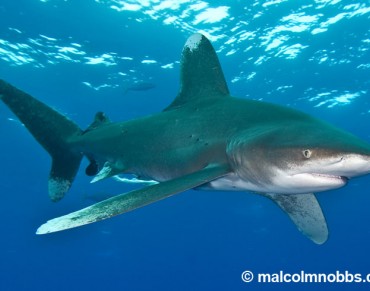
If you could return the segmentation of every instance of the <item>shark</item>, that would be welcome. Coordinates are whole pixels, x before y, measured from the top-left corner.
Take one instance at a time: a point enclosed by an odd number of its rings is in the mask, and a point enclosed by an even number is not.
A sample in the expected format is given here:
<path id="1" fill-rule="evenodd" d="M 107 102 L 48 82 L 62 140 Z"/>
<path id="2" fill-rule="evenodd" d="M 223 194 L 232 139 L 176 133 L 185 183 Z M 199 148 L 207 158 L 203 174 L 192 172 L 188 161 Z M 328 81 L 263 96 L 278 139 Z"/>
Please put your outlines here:
<path id="1" fill-rule="evenodd" d="M 45 234 L 64 230 L 103 220 L 138 208 L 190 189 L 229 191 L 245 191 L 261 195 L 271 200 L 287 214 L 290 219 L 305 236 L 317 244 L 323 244 L 328 238 L 329 233 L 325 217 L 316 197 L 316 193 L 344 187 L 351 178 L 370 173 L 370 144 L 351 134 L 313 116 L 287 107 L 265 102 L 231 96 L 217 55 L 211 43 L 203 34 L 195 33 L 188 38 L 182 51 L 179 93 L 170 105 L 161 112 L 135 119 L 121 122 L 113 122 L 102 112 L 97 113 L 91 125 L 85 131 L 65 116 L 5 81 L 0 80 L 0 98 L 10 109 L 51 156 L 52 162 L 48 183 L 48 192 L 52 201 L 60 201 L 70 188 L 83 158 L 88 158 L 89 164 L 85 171 L 95 182 L 121 174 L 132 174 L 144 181 L 155 181 L 156 183 L 127 193 L 123 193 L 71 213 L 49 220 L 37 229 L 37 234 Z"/>

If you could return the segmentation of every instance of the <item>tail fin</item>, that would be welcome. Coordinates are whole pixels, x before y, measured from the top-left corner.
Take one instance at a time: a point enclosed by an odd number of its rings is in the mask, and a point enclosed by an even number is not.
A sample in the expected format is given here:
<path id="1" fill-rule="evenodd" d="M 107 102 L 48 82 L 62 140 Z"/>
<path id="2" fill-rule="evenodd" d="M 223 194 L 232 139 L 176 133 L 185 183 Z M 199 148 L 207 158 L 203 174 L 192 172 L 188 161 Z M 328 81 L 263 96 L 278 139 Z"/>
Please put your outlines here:
<path id="1" fill-rule="evenodd" d="M 82 154 L 73 150 L 69 144 L 69 139 L 82 133 L 77 125 L 66 117 L 39 101 L 0 79 L 0 98 L 13 112 L 31 133 L 34 137 L 48 152 L 52 158 L 52 166 L 49 177 L 48 189 L 51 200 L 55 202 L 61 200 L 69 189 L 79 168 L 80 163 L 82 158 Z"/>

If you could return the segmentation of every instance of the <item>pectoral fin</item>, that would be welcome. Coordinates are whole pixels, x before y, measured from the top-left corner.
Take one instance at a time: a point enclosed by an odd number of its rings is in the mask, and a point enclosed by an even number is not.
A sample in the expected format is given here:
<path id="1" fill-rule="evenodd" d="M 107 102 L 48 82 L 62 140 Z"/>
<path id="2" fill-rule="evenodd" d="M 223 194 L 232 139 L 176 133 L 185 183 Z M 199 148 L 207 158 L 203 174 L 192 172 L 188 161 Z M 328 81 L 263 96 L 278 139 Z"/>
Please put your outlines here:
<path id="1" fill-rule="evenodd" d="M 55 232 L 80 226 L 109 218 L 116 215 L 122 214 L 135 209 L 149 204 L 203 184 L 211 181 L 226 174 L 231 170 L 226 166 L 213 165 L 197 172 L 158 184 L 141 189 L 122 194 L 95 204 L 86 208 L 80 210 L 51 220 L 39 227 L 36 234 L 43 234 Z"/>
<path id="2" fill-rule="evenodd" d="M 261 194 L 264 196 L 269 198 L 275 202 L 282 210 L 288 214 L 290 218 L 301 232 L 307 237 L 317 244 L 322 244 L 328 239 L 328 230 L 325 218 L 318 202 L 314 194 L 310 193 L 311 194 L 298 194 L 294 195 L 290 194 Z"/>
<path id="3" fill-rule="evenodd" d="M 94 183 L 107 178 L 112 177 L 123 172 L 124 168 L 122 165 L 113 164 L 108 162 L 106 162 L 103 167 L 90 182 L 90 183 Z"/>

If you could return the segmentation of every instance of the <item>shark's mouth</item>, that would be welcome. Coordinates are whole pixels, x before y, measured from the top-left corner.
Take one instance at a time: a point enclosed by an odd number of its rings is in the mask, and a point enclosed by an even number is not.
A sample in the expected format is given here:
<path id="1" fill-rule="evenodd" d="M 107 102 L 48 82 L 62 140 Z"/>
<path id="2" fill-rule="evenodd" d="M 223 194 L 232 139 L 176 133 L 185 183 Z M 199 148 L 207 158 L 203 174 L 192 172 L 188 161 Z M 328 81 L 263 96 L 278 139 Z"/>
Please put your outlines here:
<path id="1" fill-rule="evenodd" d="M 336 180 L 341 181 L 344 183 L 347 183 L 349 179 L 348 177 L 344 176 L 332 175 L 328 174 L 316 173 L 311 173 L 309 174 L 313 176 L 313 177 L 317 177 L 320 178 Z"/>

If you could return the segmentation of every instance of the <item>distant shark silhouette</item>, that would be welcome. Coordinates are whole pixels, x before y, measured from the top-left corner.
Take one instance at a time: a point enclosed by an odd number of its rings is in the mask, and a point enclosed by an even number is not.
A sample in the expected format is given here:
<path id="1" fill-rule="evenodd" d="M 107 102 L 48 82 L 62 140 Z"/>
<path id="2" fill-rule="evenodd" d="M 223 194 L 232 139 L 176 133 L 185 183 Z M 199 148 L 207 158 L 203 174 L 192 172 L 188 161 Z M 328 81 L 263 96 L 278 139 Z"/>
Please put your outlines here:
<path id="1" fill-rule="evenodd" d="M 157 86 L 153 83 L 141 81 L 137 81 L 139 82 L 135 82 L 129 85 L 124 87 L 124 94 L 126 94 L 130 91 L 146 91 L 154 88 Z"/>
<path id="2" fill-rule="evenodd" d="M 54 202 L 60 200 L 70 188 L 83 157 L 87 157 L 90 163 L 85 173 L 95 175 L 94 182 L 121 173 L 131 173 L 143 179 L 154 180 L 161 183 L 119 195 L 70 214 L 50 220 L 37 230 L 37 235 L 59 231 L 102 220 L 137 208 L 189 189 L 203 189 L 245 191 L 255 192 L 272 200 L 288 215 L 301 232 L 317 244 L 327 241 L 328 231 L 324 216 L 314 193 L 343 187 L 351 177 L 370 173 L 370 145 L 354 136 L 306 114 L 284 107 L 259 101 L 238 99 L 230 96 L 216 53 L 208 40 L 200 34 L 194 34 L 187 41 L 182 52 L 180 92 L 172 104 L 160 113 L 125 122 L 112 123 L 102 113 L 98 113 L 91 127 L 84 131 L 64 116 L 27 94 L 0 80 L 0 97 L 25 125 L 41 145 L 48 151 L 52 158 L 52 166 L 49 178 L 49 195 Z"/>

